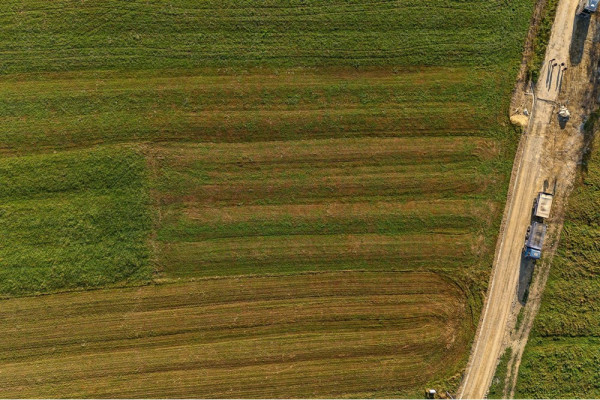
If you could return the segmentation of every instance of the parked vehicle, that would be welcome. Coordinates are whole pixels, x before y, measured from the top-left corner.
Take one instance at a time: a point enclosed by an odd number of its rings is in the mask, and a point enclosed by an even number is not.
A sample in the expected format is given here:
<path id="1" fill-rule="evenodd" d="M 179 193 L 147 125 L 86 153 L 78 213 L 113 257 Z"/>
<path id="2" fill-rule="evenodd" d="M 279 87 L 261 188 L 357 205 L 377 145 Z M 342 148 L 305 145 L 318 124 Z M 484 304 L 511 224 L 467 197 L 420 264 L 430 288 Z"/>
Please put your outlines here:
<path id="1" fill-rule="evenodd" d="M 537 222 L 533 222 L 527 231 L 524 252 L 524 256 L 535 260 L 541 258 L 541 252 L 547 229 L 547 225 L 542 223 Z"/>

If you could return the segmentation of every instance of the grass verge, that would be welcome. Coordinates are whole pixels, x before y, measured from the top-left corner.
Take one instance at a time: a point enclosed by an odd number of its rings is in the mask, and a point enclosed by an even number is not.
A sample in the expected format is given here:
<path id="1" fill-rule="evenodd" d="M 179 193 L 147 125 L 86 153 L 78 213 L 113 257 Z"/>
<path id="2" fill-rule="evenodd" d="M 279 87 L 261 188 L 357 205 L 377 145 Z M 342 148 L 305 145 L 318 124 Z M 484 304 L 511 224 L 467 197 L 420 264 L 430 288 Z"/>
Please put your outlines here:
<path id="1" fill-rule="evenodd" d="M 512 355 L 512 348 L 508 347 L 504 352 L 500 358 L 499 362 L 497 366 L 495 374 L 489 389 L 487 398 L 492 399 L 498 399 L 505 398 L 504 390 L 505 386 L 505 382 L 508 374 L 508 363 Z"/>

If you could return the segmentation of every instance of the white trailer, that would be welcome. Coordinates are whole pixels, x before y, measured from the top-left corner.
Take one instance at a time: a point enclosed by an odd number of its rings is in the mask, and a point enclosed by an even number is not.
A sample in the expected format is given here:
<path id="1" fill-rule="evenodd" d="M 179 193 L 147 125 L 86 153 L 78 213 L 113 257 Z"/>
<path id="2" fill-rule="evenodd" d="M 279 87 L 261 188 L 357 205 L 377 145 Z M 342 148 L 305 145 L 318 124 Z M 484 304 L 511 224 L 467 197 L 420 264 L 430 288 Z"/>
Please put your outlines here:
<path id="1" fill-rule="evenodd" d="M 553 195 L 549 193 L 540 192 L 537 197 L 535 204 L 534 215 L 536 217 L 542 218 L 544 219 L 549 217 L 551 209 L 553 199 Z"/>

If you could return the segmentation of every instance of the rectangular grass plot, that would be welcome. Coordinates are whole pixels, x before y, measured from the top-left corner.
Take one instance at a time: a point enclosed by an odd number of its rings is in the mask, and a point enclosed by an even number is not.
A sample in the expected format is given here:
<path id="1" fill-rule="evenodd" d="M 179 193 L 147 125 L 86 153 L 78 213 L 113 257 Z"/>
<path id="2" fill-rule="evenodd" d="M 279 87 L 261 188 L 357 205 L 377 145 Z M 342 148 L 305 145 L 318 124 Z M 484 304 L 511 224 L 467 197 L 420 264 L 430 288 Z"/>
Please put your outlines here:
<path id="1" fill-rule="evenodd" d="M 148 279 L 151 275 L 146 244 L 151 225 L 146 192 L 144 157 L 133 149 L 117 148 L 105 148 L 100 150 L 73 151 L 24 157 L 7 158 L 0 160 L 0 277 L 0 293 L 10 295 L 53 291 L 71 288 L 85 288 L 125 281 Z"/>

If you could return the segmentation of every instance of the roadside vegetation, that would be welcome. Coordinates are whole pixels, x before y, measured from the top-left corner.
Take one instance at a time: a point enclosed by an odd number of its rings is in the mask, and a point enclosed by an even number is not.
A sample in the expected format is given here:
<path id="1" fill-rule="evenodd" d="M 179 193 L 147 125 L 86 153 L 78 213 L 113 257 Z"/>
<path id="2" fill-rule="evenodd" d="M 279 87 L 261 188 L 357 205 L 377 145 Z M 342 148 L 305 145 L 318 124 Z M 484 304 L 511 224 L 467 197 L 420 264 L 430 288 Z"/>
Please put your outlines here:
<path id="1" fill-rule="evenodd" d="M 508 104 L 533 6 L 531 0 L 472 2 L 443 1 L 426 7 L 422 1 L 206 0 L 102 2 L 13 0 L 0 3 L 0 50 L 12 56 L 0 59 L 0 223 L 0 233 L 9 239 L 0 244 L 0 295 L 13 296 L 112 286 L 109 290 L 58 294 L 42 297 L 5 300 L 6 321 L 17 327 L 1 352 L 0 385 L 6 396 L 103 397 L 420 397 L 426 386 L 455 391 L 465 365 L 487 283 L 518 133 L 507 123 Z M 24 336 L 33 338 L 33 347 L 17 345 Z"/>
<path id="2" fill-rule="evenodd" d="M 587 169 L 582 172 L 580 184 L 571 194 L 558 250 L 553 262 L 541 306 L 521 362 L 516 392 L 518 398 L 557 398 L 600 397 L 600 387 L 598 383 L 598 373 L 600 322 L 598 307 L 600 299 L 599 259 L 600 215 L 600 153 L 596 147 L 587 162 Z"/>
<path id="3" fill-rule="evenodd" d="M 508 364 L 512 355 L 512 348 L 508 347 L 501 356 L 489 389 L 487 397 L 489 399 L 499 399 L 506 398 L 504 393 L 504 389 L 506 385 L 506 381 L 508 374 Z"/>
<path id="4" fill-rule="evenodd" d="M 528 65 L 528 76 L 535 82 L 537 82 L 545 57 L 547 46 L 549 42 L 551 33 L 552 25 L 556 16 L 556 12 L 558 4 L 558 0 L 545 0 L 542 18 L 533 42 L 533 54 Z"/>

